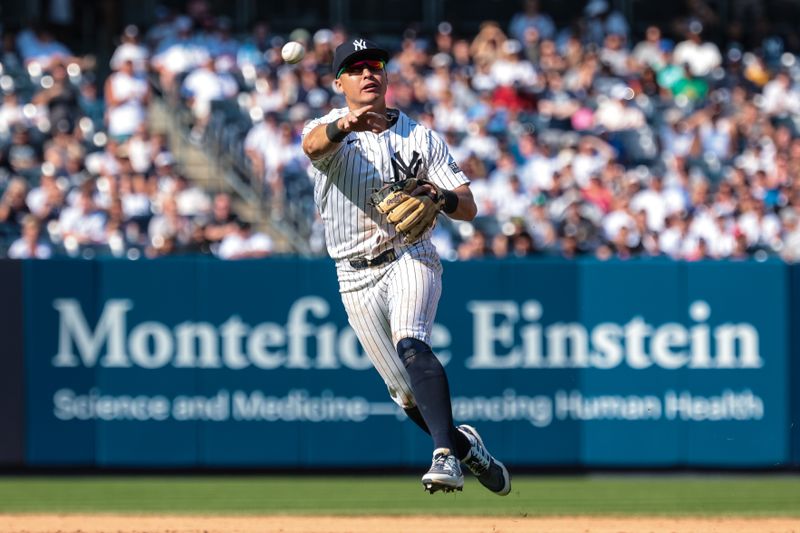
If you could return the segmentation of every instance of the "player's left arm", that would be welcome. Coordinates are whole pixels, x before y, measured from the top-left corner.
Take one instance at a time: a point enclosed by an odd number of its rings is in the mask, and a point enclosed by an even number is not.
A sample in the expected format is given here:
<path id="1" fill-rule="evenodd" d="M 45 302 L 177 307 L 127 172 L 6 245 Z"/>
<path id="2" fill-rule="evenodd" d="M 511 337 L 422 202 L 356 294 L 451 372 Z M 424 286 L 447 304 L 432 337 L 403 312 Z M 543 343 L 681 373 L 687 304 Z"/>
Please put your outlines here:
<path id="1" fill-rule="evenodd" d="M 436 132 L 430 131 L 428 139 L 431 157 L 427 167 L 427 179 L 435 184 L 449 196 L 442 212 L 452 219 L 469 221 L 475 218 L 477 211 L 477 207 L 469 185 L 469 180 L 456 163 L 443 139 Z"/>
<path id="2" fill-rule="evenodd" d="M 444 212 L 450 219 L 469 221 L 473 220 L 477 214 L 477 206 L 468 183 L 459 186 L 450 192 L 455 194 L 458 200 L 455 210 L 450 213 Z"/>

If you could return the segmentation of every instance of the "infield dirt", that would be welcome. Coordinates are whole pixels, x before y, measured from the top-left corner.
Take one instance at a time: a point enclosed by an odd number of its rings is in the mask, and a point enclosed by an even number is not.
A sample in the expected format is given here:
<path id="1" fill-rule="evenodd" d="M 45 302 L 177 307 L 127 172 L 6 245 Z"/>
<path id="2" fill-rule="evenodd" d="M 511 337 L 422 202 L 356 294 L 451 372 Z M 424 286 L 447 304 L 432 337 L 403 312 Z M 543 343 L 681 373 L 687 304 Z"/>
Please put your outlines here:
<path id="1" fill-rule="evenodd" d="M 112 515 L 0 515 L 0 532 L 7 533 L 414 533 L 422 531 L 429 533 L 535 533 L 697 533 L 800 533 L 800 518 L 743 518 L 589 517 L 584 516 L 543 518 L 539 517 L 399 517 L 395 516 L 375 517 L 271 516 L 227 517 Z"/>

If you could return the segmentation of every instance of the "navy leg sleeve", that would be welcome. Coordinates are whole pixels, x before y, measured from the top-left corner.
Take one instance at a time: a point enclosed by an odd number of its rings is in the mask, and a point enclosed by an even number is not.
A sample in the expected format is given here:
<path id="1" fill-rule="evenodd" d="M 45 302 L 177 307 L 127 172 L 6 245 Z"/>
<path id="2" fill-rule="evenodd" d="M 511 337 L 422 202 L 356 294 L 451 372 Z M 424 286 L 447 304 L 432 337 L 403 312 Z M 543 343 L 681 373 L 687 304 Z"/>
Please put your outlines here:
<path id="1" fill-rule="evenodd" d="M 404 338 L 397 343 L 397 351 L 410 377 L 411 386 L 424 426 L 406 409 L 407 414 L 423 429 L 427 428 L 433 439 L 435 448 L 448 448 L 459 458 L 465 457 L 469 449 L 468 442 L 454 426 L 448 380 L 444 369 L 427 344 L 412 338 Z"/>

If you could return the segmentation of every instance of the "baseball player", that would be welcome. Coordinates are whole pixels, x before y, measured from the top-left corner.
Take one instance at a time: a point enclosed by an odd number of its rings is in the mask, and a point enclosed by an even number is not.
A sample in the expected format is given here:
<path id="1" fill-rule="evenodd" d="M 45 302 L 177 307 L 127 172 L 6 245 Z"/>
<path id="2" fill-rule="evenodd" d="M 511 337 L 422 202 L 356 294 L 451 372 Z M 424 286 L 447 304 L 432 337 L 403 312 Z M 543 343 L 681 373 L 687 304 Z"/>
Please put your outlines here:
<path id="1" fill-rule="evenodd" d="M 393 399 L 433 439 L 433 463 L 421 481 L 428 492 L 461 490 L 463 486 L 462 462 L 492 492 L 506 496 L 510 491 L 510 476 L 505 466 L 490 455 L 477 431 L 469 425 L 454 426 L 449 388 L 445 370 L 430 348 L 430 335 L 441 291 L 441 262 L 429 237 L 438 212 L 459 220 L 473 220 L 477 210 L 467 179 L 438 135 L 398 110 L 386 108 L 387 75 L 385 69 L 389 53 L 367 39 L 353 38 L 336 48 L 332 65 L 337 89 L 342 92 L 348 105 L 310 122 L 304 127 L 302 148 L 312 162 L 316 203 L 324 223 L 327 248 L 336 265 L 341 295 L 349 320 L 369 358 L 385 382 Z"/>

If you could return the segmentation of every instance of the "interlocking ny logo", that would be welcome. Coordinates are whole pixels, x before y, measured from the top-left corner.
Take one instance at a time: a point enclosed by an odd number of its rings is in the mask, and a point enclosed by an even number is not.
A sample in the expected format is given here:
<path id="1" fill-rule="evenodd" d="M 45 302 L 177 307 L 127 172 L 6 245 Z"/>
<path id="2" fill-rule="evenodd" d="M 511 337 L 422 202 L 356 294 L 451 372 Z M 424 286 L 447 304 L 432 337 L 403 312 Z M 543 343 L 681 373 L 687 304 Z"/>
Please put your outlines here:
<path id="1" fill-rule="evenodd" d="M 404 179 L 415 177 L 417 176 L 421 162 L 420 155 L 417 151 L 413 151 L 411 161 L 407 165 L 397 151 L 391 161 L 394 174 L 394 181 L 400 181 Z"/>
<path id="2" fill-rule="evenodd" d="M 355 50 L 357 51 L 366 49 L 366 44 L 364 39 L 356 39 L 358 40 L 354 40 L 352 44 L 353 44 Z"/>

